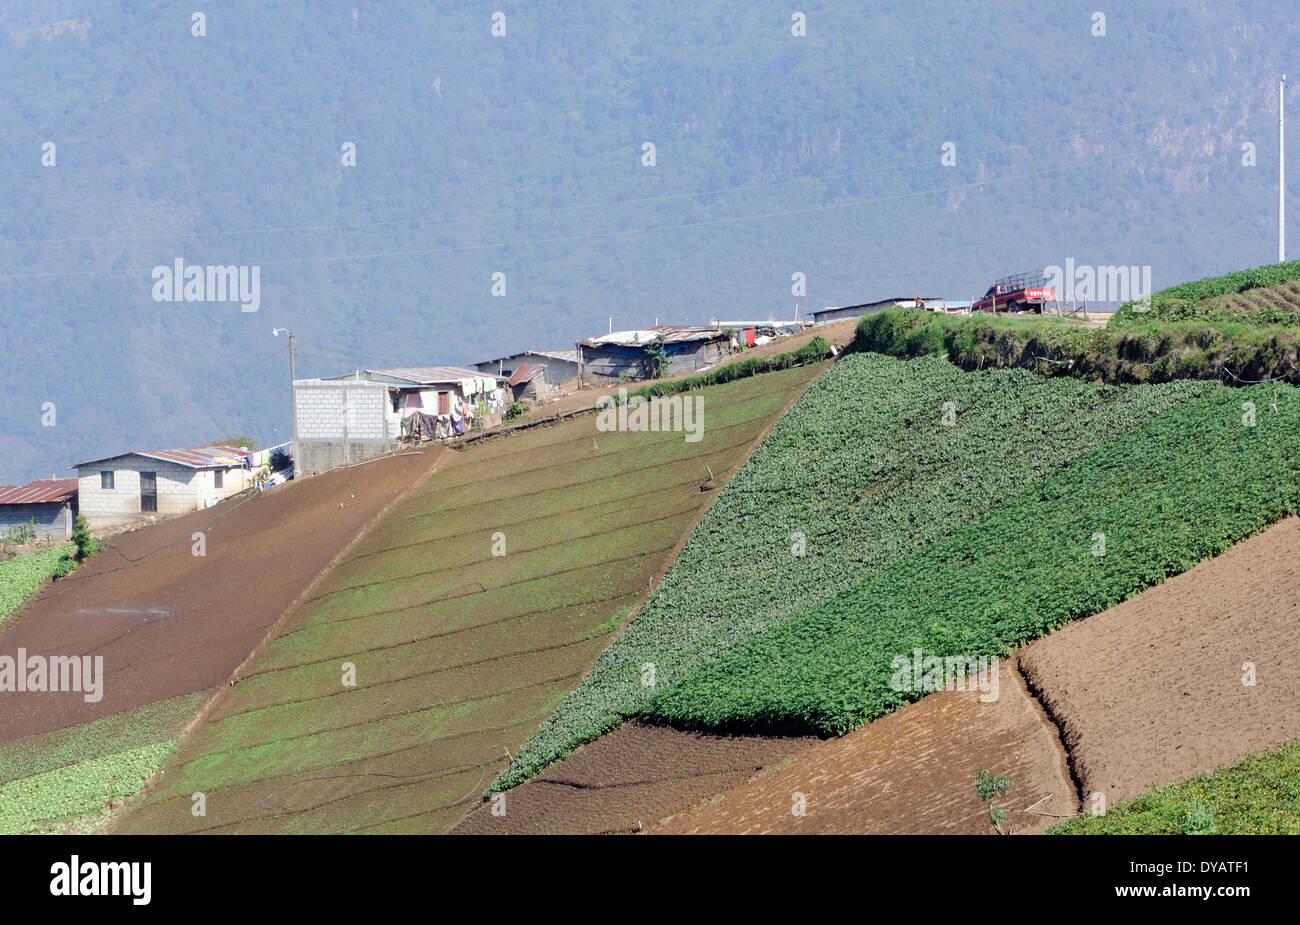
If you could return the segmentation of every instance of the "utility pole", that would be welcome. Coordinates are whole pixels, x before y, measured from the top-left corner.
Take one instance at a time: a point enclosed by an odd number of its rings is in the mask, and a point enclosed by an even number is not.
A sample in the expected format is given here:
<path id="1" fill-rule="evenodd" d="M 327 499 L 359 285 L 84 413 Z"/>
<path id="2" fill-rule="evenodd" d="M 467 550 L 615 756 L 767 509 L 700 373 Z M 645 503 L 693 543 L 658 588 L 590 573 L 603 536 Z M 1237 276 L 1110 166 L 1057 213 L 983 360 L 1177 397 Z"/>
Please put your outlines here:
<path id="1" fill-rule="evenodd" d="M 1286 78 L 1284 74 L 1279 84 L 1279 180 L 1278 221 L 1278 263 L 1285 262 L 1285 177 L 1284 94 Z"/>
<path id="2" fill-rule="evenodd" d="M 296 344 L 294 332 L 286 328 L 273 328 L 273 336 L 278 336 L 283 330 L 288 336 L 289 343 L 290 373 L 290 391 L 292 422 L 292 429 L 290 447 L 290 455 L 293 461 L 296 476 L 298 458 L 297 447 L 297 431 L 296 398 L 294 394 L 293 384 L 296 377 Z"/>

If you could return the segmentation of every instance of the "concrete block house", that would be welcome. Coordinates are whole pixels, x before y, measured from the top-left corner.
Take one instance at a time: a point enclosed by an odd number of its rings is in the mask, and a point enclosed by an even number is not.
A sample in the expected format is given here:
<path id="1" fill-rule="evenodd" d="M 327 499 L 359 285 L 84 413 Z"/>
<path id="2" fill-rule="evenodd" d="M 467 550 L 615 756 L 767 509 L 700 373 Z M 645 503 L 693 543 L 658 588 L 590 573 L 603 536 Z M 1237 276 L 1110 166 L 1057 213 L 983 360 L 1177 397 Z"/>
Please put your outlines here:
<path id="1" fill-rule="evenodd" d="M 293 393 L 296 432 L 293 456 L 296 476 L 316 474 L 395 450 L 403 438 L 410 440 L 449 437 L 501 422 L 506 396 L 497 377 L 461 367 L 441 366 L 357 370 L 352 374 L 338 377 L 294 380 Z"/>
<path id="2" fill-rule="evenodd" d="M 74 466 L 78 474 L 78 508 L 92 528 L 125 524 L 153 514 L 179 514 L 201 509 L 252 485 L 254 474 L 250 453 L 239 448 L 224 446 L 208 446 L 199 448 L 135 452 L 84 462 Z"/>

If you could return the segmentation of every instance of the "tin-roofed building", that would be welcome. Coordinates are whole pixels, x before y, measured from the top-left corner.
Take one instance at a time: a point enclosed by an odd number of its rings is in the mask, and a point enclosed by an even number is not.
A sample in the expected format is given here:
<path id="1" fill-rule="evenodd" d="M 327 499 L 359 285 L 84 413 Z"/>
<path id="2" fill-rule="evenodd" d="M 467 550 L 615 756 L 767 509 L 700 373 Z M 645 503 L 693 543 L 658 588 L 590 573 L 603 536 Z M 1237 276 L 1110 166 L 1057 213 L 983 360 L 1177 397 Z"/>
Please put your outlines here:
<path id="1" fill-rule="evenodd" d="M 140 451 L 79 463 L 72 467 L 78 471 L 78 508 L 92 528 L 125 524 L 151 514 L 179 514 L 201 509 L 251 486 L 254 476 L 251 454 L 240 448 L 219 445 L 184 449 Z"/>
<path id="2" fill-rule="evenodd" d="M 74 478 L 53 478 L 34 481 L 20 487 L 0 487 L 0 535 L 16 535 L 15 530 L 21 531 L 23 525 L 34 525 L 34 539 L 60 541 L 72 538 L 73 523 L 77 513 L 78 480 Z"/>
<path id="3" fill-rule="evenodd" d="M 653 351 L 658 344 L 666 361 L 661 376 L 678 376 L 713 366 L 729 353 L 730 336 L 723 328 L 711 326 L 678 326 L 662 325 L 642 330 L 615 332 L 579 342 L 576 346 L 584 383 L 589 378 L 599 384 L 600 380 L 645 379 L 655 377 L 655 362 Z"/>
<path id="4" fill-rule="evenodd" d="M 508 385 L 513 389 L 515 398 L 525 397 L 539 399 L 548 397 L 557 392 L 571 392 L 578 388 L 578 359 L 576 349 L 530 350 L 478 363 L 475 367 L 479 372 L 509 379 Z M 540 374 L 534 370 L 539 366 L 543 368 Z"/>

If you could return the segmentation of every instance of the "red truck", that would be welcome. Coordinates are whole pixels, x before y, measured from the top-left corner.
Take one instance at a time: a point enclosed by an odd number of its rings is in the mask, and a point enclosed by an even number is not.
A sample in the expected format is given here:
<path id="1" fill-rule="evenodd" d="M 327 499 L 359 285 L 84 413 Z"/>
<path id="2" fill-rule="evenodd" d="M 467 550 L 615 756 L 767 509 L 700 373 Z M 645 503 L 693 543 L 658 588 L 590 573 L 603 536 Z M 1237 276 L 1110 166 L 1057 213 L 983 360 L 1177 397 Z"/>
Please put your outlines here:
<path id="1" fill-rule="evenodd" d="M 1034 271 L 1006 277 L 996 281 L 982 298 L 972 304 L 971 311 L 1030 311 L 1041 312 L 1043 305 L 1055 301 L 1056 297 L 1054 289 L 1047 285 L 1047 276 L 1041 271 Z"/>

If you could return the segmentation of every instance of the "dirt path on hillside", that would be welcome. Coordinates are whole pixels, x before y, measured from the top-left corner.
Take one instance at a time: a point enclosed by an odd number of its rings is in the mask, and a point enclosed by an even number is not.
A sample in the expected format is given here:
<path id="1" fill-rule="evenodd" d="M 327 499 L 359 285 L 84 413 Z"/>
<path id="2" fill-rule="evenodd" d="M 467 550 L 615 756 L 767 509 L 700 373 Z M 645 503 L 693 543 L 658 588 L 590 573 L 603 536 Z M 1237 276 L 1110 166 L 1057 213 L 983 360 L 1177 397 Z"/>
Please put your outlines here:
<path id="1" fill-rule="evenodd" d="M 1021 651 L 1023 667 L 1062 726 L 1084 791 L 1105 793 L 1109 805 L 1158 786 L 1183 779 L 1300 737 L 1300 519 L 1292 517 L 1107 612 L 1071 625 Z M 1255 685 L 1242 683 L 1245 663 L 1254 663 Z"/>
<path id="2" fill-rule="evenodd" d="M 426 474 L 448 450 L 438 447 L 288 483 L 258 495 L 242 495 L 210 508 L 117 537 L 72 576 L 48 586 L 6 621 L 0 633 L 0 654 L 16 657 L 19 647 L 31 655 L 103 656 L 103 699 L 88 704 L 78 692 L 0 692 L 0 742 L 70 726 L 160 700 L 222 684 L 300 594 L 387 504 Z M 203 532 L 207 555 L 193 555 L 193 533 Z"/>

